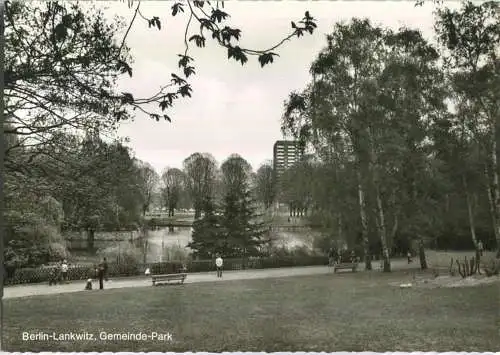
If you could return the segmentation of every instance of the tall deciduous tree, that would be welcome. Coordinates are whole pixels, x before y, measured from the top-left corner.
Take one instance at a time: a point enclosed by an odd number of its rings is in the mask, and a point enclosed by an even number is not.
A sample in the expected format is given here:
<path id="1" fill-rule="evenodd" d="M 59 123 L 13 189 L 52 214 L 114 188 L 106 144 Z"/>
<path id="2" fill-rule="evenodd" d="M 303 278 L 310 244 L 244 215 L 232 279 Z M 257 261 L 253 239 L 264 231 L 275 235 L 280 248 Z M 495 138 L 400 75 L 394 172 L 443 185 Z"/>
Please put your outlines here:
<path id="1" fill-rule="evenodd" d="M 178 208 L 178 204 L 182 196 L 183 191 L 185 187 L 186 178 L 184 174 L 180 169 L 174 168 L 166 168 L 162 175 L 162 189 L 161 193 L 164 206 L 167 208 L 169 216 L 174 216 L 174 211 Z"/>
<path id="2" fill-rule="evenodd" d="M 255 179 L 257 200 L 265 206 L 266 210 L 270 208 L 275 200 L 276 196 L 275 177 L 273 168 L 271 163 L 265 163 L 259 167 L 256 173 Z"/>
<path id="3" fill-rule="evenodd" d="M 148 210 L 152 202 L 154 194 L 159 182 L 159 177 L 157 173 L 154 169 L 150 164 L 144 162 L 138 161 L 139 187 L 142 197 L 142 205 L 141 211 L 144 216 Z"/>
<path id="4" fill-rule="evenodd" d="M 444 48 L 446 62 L 453 85 L 455 96 L 455 103 L 462 108 L 462 113 L 470 123 L 467 128 L 472 129 L 475 137 L 483 145 L 488 157 L 485 163 L 485 169 L 488 193 L 494 224 L 494 229 L 498 251 L 497 256 L 500 257 L 500 199 L 499 174 L 497 150 L 497 141 L 500 118 L 500 104 L 499 100 L 500 88 L 500 66 L 498 44 L 500 40 L 500 7 L 497 1 L 490 1 L 478 4 L 466 1 L 460 10 L 438 9 L 438 20 L 435 27 L 439 40 Z"/>
<path id="5" fill-rule="evenodd" d="M 116 93 L 115 80 L 127 67 L 126 62 L 129 58 L 127 48 L 117 43 L 116 35 L 123 28 L 124 23 L 114 20 L 110 21 L 106 19 L 102 11 L 93 8 L 86 12 L 76 3 L 61 4 L 57 2 L 29 3 L 18 1 L 7 1 L 5 9 L 5 71 L 4 114 L 9 125 L 5 131 L 6 135 L 15 134 L 20 138 L 18 144 L 34 148 L 57 142 L 54 135 L 59 132 L 69 129 L 82 132 L 98 128 L 103 132 L 114 128 L 118 118 L 125 118 L 125 113 L 121 109 L 122 101 L 121 94 Z"/>
<path id="6" fill-rule="evenodd" d="M 210 206 L 205 206 L 209 201 L 213 201 L 214 197 L 217 172 L 217 164 L 215 158 L 211 155 L 207 153 L 194 153 L 183 161 L 184 171 L 186 178 L 186 186 L 191 198 L 195 212 L 195 219 L 200 218 L 203 211 Z"/>

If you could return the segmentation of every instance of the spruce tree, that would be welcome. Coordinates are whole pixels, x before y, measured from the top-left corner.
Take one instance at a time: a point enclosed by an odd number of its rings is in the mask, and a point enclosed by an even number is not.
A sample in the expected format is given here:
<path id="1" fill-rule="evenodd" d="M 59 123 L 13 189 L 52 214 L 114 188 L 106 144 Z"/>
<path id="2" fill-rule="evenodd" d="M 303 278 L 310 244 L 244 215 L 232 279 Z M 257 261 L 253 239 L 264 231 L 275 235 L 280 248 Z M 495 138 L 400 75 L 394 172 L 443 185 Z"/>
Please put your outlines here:
<path id="1" fill-rule="evenodd" d="M 203 204 L 203 216 L 199 219 L 195 220 L 193 224 L 192 240 L 187 246 L 193 250 L 193 256 L 201 258 L 212 258 L 217 252 L 223 252 L 223 234 L 221 228 L 221 217 L 217 212 L 217 207 L 211 198 L 207 198 Z"/>
<path id="2" fill-rule="evenodd" d="M 222 221 L 222 226 L 224 237 L 224 256 L 241 257 L 245 258 L 247 257 L 260 255 L 260 247 L 264 243 L 263 236 L 265 232 L 264 224 L 257 212 L 254 199 L 253 198 L 248 183 L 246 182 L 228 188 L 224 197 L 222 210 L 223 214 Z"/>

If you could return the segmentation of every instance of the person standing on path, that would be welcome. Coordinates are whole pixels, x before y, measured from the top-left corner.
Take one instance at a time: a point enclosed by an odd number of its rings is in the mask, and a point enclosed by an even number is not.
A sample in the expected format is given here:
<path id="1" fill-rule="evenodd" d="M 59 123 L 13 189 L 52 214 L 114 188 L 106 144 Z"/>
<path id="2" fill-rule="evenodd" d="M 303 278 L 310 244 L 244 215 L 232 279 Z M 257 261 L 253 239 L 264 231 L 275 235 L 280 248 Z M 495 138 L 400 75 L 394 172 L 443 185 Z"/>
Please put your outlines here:
<path id="1" fill-rule="evenodd" d="M 105 256 L 103 259 L 103 267 L 104 279 L 107 283 L 108 279 L 108 264 Z"/>
<path id="2" fill-rule="evenodd" d="M 99 281 L 99 289 L 101 289 L 101 291 L 104 287 L 103 288 L 104 274 L 104 262 L 100 262 L 98 266 L 97 274 Z"/>
<path id="3" fill-rule="evenodd" d="M 61 264 L 61 268 L 62 280 L 64 283 L 68 283 L 68 264 L 66 259 L 65 258 Z"/>
<path id="4" fill-rule="evenodd" d="M 215 262 L 216 264 L 217 273 L 217 277 L 220 278 L 222 277 L 222 273 L 223 261 L 222 257 L 218 254 L 217 253 L 217 257 Z"/>
<path id="5" fill-rule="evenodd" d="M 477 245 L 478 251 L 480 256 L 483 256 L 483 244 L 481 240 L 479 240 Z"/>

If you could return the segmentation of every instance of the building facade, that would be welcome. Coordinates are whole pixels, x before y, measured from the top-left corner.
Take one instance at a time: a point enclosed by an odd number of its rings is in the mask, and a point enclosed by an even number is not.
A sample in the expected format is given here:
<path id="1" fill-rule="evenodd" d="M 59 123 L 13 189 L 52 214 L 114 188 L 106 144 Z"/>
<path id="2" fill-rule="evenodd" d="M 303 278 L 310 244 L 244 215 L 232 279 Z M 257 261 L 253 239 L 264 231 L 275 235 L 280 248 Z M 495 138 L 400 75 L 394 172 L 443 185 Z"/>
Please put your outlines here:
<path id="1" fill-rule="evenodd" d="M 303 155 L 303 150 L 302 150 L 298 141 L 279 140 L 274 144 L 273 149 L 273 166 L 275 177 L 275 185 L 277 189 L 278 195 L 278 200 L 277 202 L 279 207 L 282 197 L 280 192 L 281 188 L 281 183 L 280 179 L 284 172 L 291 167 L 300 160 Z"/>
<path id="2" fill-rule="evenodd" d="M 273 147 L 273 167 L 277 178 L 281 176 L 285 170 L 291 167 L 301 159 L 302 153 L 298 142 L 296 141 L 278 140 L 280 141 L 276 141 Z"/>

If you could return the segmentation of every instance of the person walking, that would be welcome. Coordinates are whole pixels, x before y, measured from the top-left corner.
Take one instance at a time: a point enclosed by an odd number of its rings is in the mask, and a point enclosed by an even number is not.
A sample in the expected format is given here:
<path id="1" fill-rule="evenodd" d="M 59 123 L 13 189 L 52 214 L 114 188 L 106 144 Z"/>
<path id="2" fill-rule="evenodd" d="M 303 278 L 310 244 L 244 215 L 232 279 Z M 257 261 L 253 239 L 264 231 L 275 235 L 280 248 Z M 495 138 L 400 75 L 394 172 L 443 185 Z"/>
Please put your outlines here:
<path id="1" fill-rule="evenodd" d="M 223 261 L 222 257 L 218 254 L 217 253 L 217 257 L 215 262 L 216 264 L 217 273 L 217 277 L 220 278 L 222 277 L 222 273 Z"/>

